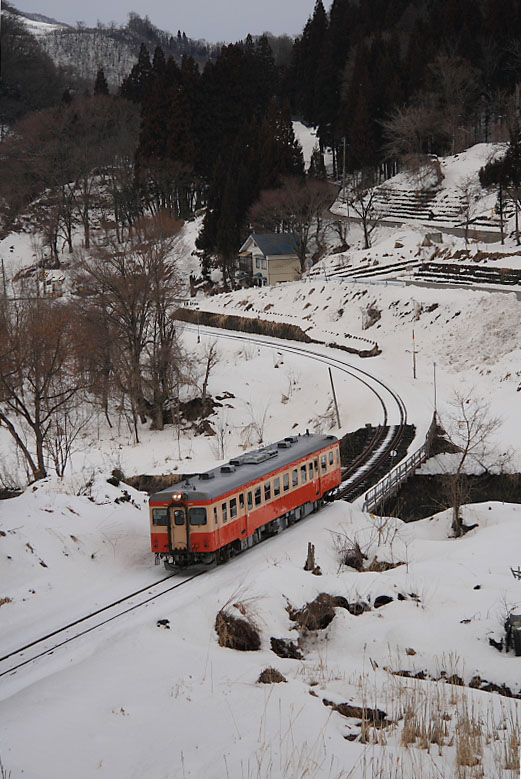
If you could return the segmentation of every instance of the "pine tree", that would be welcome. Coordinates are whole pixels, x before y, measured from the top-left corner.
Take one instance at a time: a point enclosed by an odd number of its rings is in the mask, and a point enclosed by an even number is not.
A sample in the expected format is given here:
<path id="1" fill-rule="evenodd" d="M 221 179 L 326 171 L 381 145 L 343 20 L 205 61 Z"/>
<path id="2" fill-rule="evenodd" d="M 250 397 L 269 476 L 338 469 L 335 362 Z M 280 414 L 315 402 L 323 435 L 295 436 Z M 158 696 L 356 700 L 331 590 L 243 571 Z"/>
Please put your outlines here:
<path id="1" fill-rule="evenodd" d="M 130 73 L 123 81 L 120 90 L 120 95 L 133 102 L 143 104 L 145 100 L 150 86 L 152 75 L 152 67 L 149 54 L 145 44 L 141 44 L 140 50 L 137 63 L 133 67 Z"/>
<path id="2" fill-rule="evenodd" d="M 96 78 L 94 86 L 94 95 L 108 95 L 109 93 L 108 85 L 105 76 L 104 72 L 101 67 L 97 72 Z"/>

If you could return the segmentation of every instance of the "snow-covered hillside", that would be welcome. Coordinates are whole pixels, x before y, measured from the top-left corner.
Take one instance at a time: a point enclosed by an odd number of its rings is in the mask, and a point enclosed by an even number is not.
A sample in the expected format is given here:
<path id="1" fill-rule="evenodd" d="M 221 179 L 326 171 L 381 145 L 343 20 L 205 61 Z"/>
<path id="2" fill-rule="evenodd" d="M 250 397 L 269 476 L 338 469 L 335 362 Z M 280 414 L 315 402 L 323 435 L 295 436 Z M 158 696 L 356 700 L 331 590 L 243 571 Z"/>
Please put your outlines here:
<path id="1" fill-rule="evenodd" d="M 505 637 L 504 622 L 511 610 L 521 613 L 521 582 L 511 574 L 521 563 L 519 536 L 521 506 L 487 502 L 464 507 L 464 521 L 478 526 L 459 539 L 453 539 L 448 511 L 413 523 L 365 514 L 358 503 L 338 502 L 180 588 L 0 678 L 0 759 L 4 776 L 28 779 L 182 777 L 217 779 L 319 779 L 514 779 L 519 775 L 521 658 L 496 648 Z M 337 430 L 326 365 L 259 344 L 253 336 L 237 344 L 197 324 L 182 331 L 183 343 L 202 367 L 206 347 L 216 341 L 219 360 L 210 377 L 208 391 L 219 403 L 210 419 L 225 446 L 190 429 L 154 431 L 140 425 L 140 444 L 114 410 L 113 428 L 96 418 L 76 443 L 70 468 L 62 480 L 51 477 L 0 505 L 0 631 L 3 655 L 165 576 L 150 553 L 147 497 L 126 485 L 106 482 L 114 471 L 130 475 L 196 473 L 257 444 L 260 428 L 264 443 L 310 428 L 340 434 L 380 421 L 381 408 L 362 384 L 334 370 L 342 428 Z M 503 421 L 493 441 L 499 456 L 511 449 L 510 468 L 520 471 L 521 303 L 517 290 L 420 286 L 410 277 L 379 281 L 331 278 L 340 255 L 331 254 L 309 279 L 290 284 L 195 298 L 199 309 L 297 324 L 319 343 L 311 347 L 322 355 L 340 357 L 384 381 L 401 394 L 417 433 L 412 449 L 422 443 L 436 405 L 443 420 L 456 390 L 469 390 Z M 360 249 L 361 229 L 352 224 L 342 262 L 353 269 L 432 257 L 437 247 L 425 239 L 429 226 L 381 227 L 370 250 Z M 220 608 L 247 619 L 259 629 L 260 650 L 246 652 L 220 647 L 214 624 Z M 443 245 L 454 262 L 460 251 L 469 250 L 484 264 L 520 267 L 513 237 L 504 246 L 443 236 Z M 0 247 L 9 280 L 17 268 L 34 264 L 36 251 L 30 232 L 9 234 Z M 306 631 L 292 616 L 322 593 L 337 598 L 325 626 Z M 191 253 L 201 220 L 185 224 L 174 249 L 182 275 L 197 272 L 198 258 Z M 0 426 L 3 477 L 22 470 L 5 428 Z M 322 344 L 357 345 L 376 342 L 380 354 L 365 359 Z M 294 643 L 301 658 L 280 657 L 272 650 L 272 638 Z M 313 543 L 321 576 L 303 570 L 309 541 Z M 286 682 L 262 684 L 256 680 L 270 666 L 282 674 Z M 361 552 L 362 570 L 345 565 L 347 552 Z M 446 185 L 453 174 L 447 161 Z"/>

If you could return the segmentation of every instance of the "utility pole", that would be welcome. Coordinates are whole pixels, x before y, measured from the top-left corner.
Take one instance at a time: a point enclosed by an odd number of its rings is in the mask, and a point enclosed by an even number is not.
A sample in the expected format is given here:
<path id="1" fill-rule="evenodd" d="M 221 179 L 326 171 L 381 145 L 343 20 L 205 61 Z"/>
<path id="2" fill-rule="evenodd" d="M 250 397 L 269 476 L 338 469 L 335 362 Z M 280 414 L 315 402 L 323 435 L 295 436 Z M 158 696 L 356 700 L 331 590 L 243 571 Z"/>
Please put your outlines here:
<path id="1" fill-rule="evenodd" d="M 416 354 L 415 337 L 414 328 L 412 331 L 412 345 L 413 367 L 413 379 L 417 379 L 416 372 Z"/>
<path id="2" fill-rule="evenodd" d="M 333 397 L 335 408 L 338 428 L 340 429 L 341 425 L 338 406 L 336 396 L 333 380 L 332 374 L 331 367 L 328 367 L 329 374 L 332 390 Z"/>
<path id="3" fill-rule="evenodd" d="M 436 362 L 433 362 L 433 378 L 434 400 L 434 414 L 436 414 L 437 408 L 437 398 L 436 377 Z"/>
<path id="4" fill-rule="evenodd" d="M 345 183 L 345 179 L 346 157 L 346 140 L 345 135 L 342 140 L 343 140 L 343 156 L 342 189 L 342 194 L 345 202 L 347 200 L 346 196 Z"/>

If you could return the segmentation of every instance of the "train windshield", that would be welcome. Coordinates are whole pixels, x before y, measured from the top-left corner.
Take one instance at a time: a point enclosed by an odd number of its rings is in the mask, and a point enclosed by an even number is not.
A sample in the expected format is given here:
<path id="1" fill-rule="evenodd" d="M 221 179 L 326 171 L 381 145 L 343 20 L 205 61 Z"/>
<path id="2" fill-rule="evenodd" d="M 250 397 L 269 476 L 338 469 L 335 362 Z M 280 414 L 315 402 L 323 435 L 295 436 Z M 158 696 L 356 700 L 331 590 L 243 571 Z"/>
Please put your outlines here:
<path id="1" fill-rule="evenodd" d="M 153 524 L 157 526 L 168 526 L 168 508 L 154 508 L 153 511 Z"/>
<path id="2" fill-rule="evenodd" d="M 190 522 L 191 525 L 207 525 L 207 520 L 206 509 L 201 507 L 195 508 L 190 508 L 189 512 Z"/>

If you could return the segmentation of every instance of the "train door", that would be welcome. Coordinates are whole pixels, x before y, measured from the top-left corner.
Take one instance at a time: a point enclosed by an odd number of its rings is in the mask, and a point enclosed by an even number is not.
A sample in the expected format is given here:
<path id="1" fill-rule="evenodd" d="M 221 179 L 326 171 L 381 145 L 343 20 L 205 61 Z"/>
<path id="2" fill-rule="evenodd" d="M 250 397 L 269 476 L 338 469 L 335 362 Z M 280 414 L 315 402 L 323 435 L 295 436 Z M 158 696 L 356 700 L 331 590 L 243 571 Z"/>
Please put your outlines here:
<path id="1" fill-rule="evenodd" d="M 184 508 L 180 507 L 172 507 L 171 512 L 170 537 L 172 550 L 179 549 L 188 549 L 188 532 L 186 512 Z"/>

